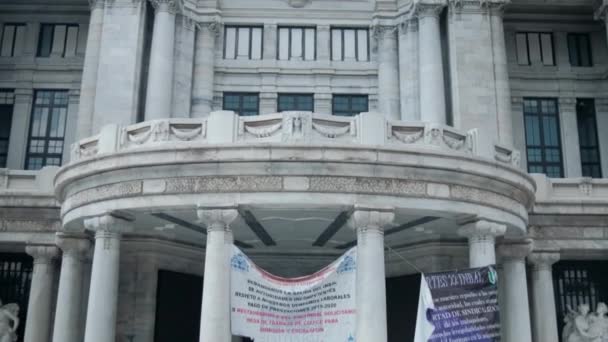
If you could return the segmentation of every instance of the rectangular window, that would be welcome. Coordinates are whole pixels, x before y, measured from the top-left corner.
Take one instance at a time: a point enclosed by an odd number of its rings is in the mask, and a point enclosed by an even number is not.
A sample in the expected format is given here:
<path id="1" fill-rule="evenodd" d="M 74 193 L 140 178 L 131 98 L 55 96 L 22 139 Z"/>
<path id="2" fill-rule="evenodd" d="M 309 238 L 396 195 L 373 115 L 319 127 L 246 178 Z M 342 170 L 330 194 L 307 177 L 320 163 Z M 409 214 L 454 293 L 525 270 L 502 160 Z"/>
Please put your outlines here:
<path id="1" fill-rule="evenodd" d="M 262 47 L 263 27 L 232 26 L 226 26 L 224 40 L 224 59 L 243 59 L 258 60 L 262 59 Z"/>
<path id="2" fill-rule="evenodd" d="M 362 112 L 368 112 L 368 95 L 333 95 L 332 102 L 332 114 L 339 116 L 354 116 L 359 114 Z"/>
<path id="3" fill-rule="evenodd" d="M 296 27 L 279 27 L 278 32 L 278 54 L 277 58 L 280 60 L 303 60 L 310 61 L 316 59 L 316 28 Z"/>
<path id="4" fill-rule="evenodd" d="M 259 114 L 259 94 L 255 93 L 223 93 L 223 109 L 233 111 L 241 116 L 253 116 Z"/>
<path id="5" fill-rule="evenodd" d="M 287 111 L 314 111 L 314 101 L 313 94 L 279 94 L 278 99 L 278 112 Z"/>
<path id="6" fill-rule="evenodd" d="M 331 61 L 369 61 L 369 30 L 362 28 L 331 28 Z"/>
<path id="7" fill-rule="evenodd" d="M 25 41 L 25 28 L 26 28 L 24 24 L 4 24 L 3 27 L 1 39 L 0 53 L 0 57 L 9 57 L 20 56 L 23 51 L 23 44 Z"/>
<path id="8" fill-rule="evenodd" d="M 528 163 L 528 172 L 533 173 L 544 173 L 549 177 L 556 178 L 563 177 L 563 169 L 562 156 L 557 99 L 524 98 L 524 117 L 526 140 L 526 147 Z"/>
<path id="9" fill-rule="evenodd" d="M 78 37 L 78 25 L 74 24 L 41 24 L 38 46 L 37 57 L 49 57 L 52 55 L 62 57 L 74 57 L 76 53 Z"/>
<path id="10" fill-rule="evenodd" d="M 580 155 L 581 159 L 582 173 L 583 177 L 602 178 L 600 155 L 597 132 L 597 126 L 595 108 L 595 104 L 593 99 L 577 99 L 577 119 L 579 139 Z"/>
<path id="11" fill-rule="evenodd" d="M 68 92 L 62 90 L 58 91 L 54 90 L 37 90 L 35 95 L 30 126 L 30 130 L 26 160 L 25 169 L 32 170 L 37 170 L 45 166 L 55 165 L 60 167 L 62 160 L 68 105 Z"/>
<path id="12" fill-rule="evenodd" d="M 0 90 L 0 168 L 6 167 L 11 127 L 12 123 L 12 118 L 14 99 L 14 94 L 12 90 Z"/>
<path id="13" fill-rule="evenodd" d="M 533 32 L 521 32 L 516 34 L 517 59 L 519 65 L 537 65 L 554 66 L 555 64 L 554 46 L 553 41 L 553 33 Z"/>
<path id="14" fill-rule="evenodd" d="M 591 49 L 590 36 L 587 34 L 572 33 L 568 35 L 568 45 L 570 62 L 571 66 L 580 67 L 592 67 L 592 56 Z"/>

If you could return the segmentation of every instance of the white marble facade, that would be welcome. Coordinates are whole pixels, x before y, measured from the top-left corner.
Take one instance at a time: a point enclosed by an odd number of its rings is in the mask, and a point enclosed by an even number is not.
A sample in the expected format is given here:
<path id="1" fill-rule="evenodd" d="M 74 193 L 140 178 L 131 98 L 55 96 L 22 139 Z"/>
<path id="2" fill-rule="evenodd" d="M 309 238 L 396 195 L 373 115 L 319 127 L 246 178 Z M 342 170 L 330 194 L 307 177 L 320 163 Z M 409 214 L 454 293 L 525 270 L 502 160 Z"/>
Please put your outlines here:
<path id="1" fill-rule="evenodd" d="M 360 242 L 363 274 L 358 288 L 369 295 L 357 302 L 358 310 L 368 319 L 356 329 L 361 341 L 387 341 L 386 310 L 382 279 L 416 272 L 402 258 L 426 272 L 498 264 L 502 273 L 501 294 L 504 340 L 508 342 L 557 342 L 559 336 L 551 269 L 560 260 L 608 260 L 608 180 L 583 177 L 576 99 L 594 99 L 601 169 L 608 174 L 608 105 L 606 0 L 258 0 L 64 0 L 43 2 L 8 0 L 0 4 L 0 89 L 13 98 L 6 168 L 0 168 L 0 252 L 28 253 L 35 260 L 24 337 L 26 342 L 154 342 L 158 273 L 159 269 L 204 276 L 201 342 L 230 341 L 225 299 L 227 276 L 222 270 L 227 242 L 243 242 L 256 262 L 275 273 L 294 277 L 315 271 L 342 253 L 340 247 Z M 37 90 L 67 90 L 66 118 L 61 167 L 25 170 Z M 564 179 L 529 173 L 523 103 L 526 98 L 556 99 Z M 223 109 L 224 93 L 257 93 L 258 116 L 245 117 Z M 341 94 L 367 96 L 368 111 L 352 117 L 334 116 L 332 98 Z M 314 28 L 314 43 L 306 42 L 283 58 L 280 28 Z M 572 32 L 589 36 L 592 66 L 573 66 L 567 43 Z M 307 94 L 313 97 L 313 112 L 293 111 L 278 113 L 278 100 L 281 94 Z M 226 33 L 229 27 L 254 27 L 262 33 L 248 40 L 235 41 Z M 43 25 L 55 24 L 48 57 L 42 53 Z M 521 33 L 537 34 L 539 41 L 521 48 Z M 368 34 L 349 51 L 348 38 L 362 39 L 357 31 Z M 235 59 L 225 55 L 229 44 L 235 44 Z M 383 241 L 401 256 L 384 252 Z M 333 236 L 322 238 L 334 223 Z M 255 220 L 268 236 L 253 228 Z M 543 41 L 539 33 L 550 34 L 551 39 Z M 347 31 L 335 36 L 335 28 Z M 336 48 L 339 36 L 344 46 Z"/>

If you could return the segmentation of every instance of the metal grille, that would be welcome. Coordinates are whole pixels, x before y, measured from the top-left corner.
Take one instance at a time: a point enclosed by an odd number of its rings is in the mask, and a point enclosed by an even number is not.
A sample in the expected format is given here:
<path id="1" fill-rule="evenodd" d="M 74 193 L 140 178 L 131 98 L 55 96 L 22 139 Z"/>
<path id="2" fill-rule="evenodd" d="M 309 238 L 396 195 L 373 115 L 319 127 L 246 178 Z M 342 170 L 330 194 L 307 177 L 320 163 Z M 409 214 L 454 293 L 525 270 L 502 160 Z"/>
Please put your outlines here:
<path id="1" fill-rule="evenodd" d="M 25 254 L 0 253 L 0 298 L 3 304 L 13 303 L 17 303 L 20 309 L 19 314 L 20 323 L 17 331 L 18 337 L 18 342 L 23 341 L 24 330 L 27 310 L 33 266 L 33 262 L 32 258 Z"/>
<path id="2" fill-rule="evenodd" d="M 556 300 L 557 318 L 560 333 L 564 327 L 564 317 L 568 313 L 569 309 L 576 310 L 580 304 L 589 304 L 592 311 L 595 310 L 598 303 L 603 302 L 608 303 L 608 267 L 608 261 L 562 261 L 553 266 L 553 274 Z"/>

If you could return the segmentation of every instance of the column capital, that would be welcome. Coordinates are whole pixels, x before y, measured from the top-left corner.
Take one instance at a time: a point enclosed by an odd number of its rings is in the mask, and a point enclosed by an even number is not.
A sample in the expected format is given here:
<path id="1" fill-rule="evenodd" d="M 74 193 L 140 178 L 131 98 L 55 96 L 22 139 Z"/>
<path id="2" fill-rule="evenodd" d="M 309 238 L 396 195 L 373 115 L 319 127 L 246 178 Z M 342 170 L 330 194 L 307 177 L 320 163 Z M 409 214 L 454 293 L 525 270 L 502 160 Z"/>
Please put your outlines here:
<path id="1" fill-rule="evenodd" d="M 64 255 L 69 255 L 74 256 L 79 258 L 83 258 L 87 254 L 90 249 L 91 244 L 87 236 L 83 234 L 75 234 L 57 233 L 55 238 L 56 244 L 63 252 Z"/>
<path id="2" fill-rule="evenodd" d="M 447 5 L 446 0 L 419 0 L 414 2 L 414 5 L 412 15 L 413 15 L 419 18 L 430 17 L 439 17 L 439 16 L 443 10 Z"/>
<path id="3" fill-rule="evenodd" d="M 382 232 L 384 231 L 384 227 L 392 223 L 395 217 L 394 208 L 385 207 L 387 208 L 362 207 L 356 206 L 354 211 L 350 218 L 348 223 L 350 227 L 358 231 L 363 231 L 374 230 Z"/>
<path id="4" fill-rule="evenodd" d="M 532 239 L 524 239 L 526 240 L 512 241 L 504 241 L 498 245 L 497 250 L 499 256 L 505 260 L 519 260 L 524 261 L 527 256 L 529 255 L 532 250 Z"/>
<path id="5" fill-rule="evenodd" d="M 448 4 L 452 12 L 457 13 L 489 13 L 495 15 L 502 15 L 504 11 L 504 7 L 509 4 L 512 0 L 448 0 Z"/>
<path id="6" fill-rule="evenodd" d="M 132 221 L 135 219 L 121 215 L 120 217 L 117 213 L 109 213 L 103 215 L 92 217 L 84 220 L 84 225 L 87 230 L 91 230 L 96 232 L 96 236 L 99 234 L 109 235 L 107 234 L 115 235 L 119 235 L 123 233 L 132 231 L 133 227 Z"/>
<path id="7" fill-rule="evenodd" d="M 399 23 L 398 26 L 398 32 L 401 36 L 410 32 L 414 32 L 418 31 L 418 21 L 416 17 L 409 15 L 405 15 Z"/>
<path id="8" fill-rule="evenodd" d="M 504 235 L 506 231 L 506 225 L 498 223 L 485 220 L 477 220 L 479 221 L 470 222 L 463 224 L 458 230 L 458 235 L 466 237 L 470 239 L 494 239 L 498 236 Z"/>
<path id="9" fill-rule="evenodd" d="M 396 38 L 397 26 L 391 25 L 373 25 L 372 28 L 373 35 L 376 40 L 381 41 L 379 40 L 389 39 L 393 38 L 394 40 Z"/>
<path id="10" fill-rule="evenodd" d="M 216 38 L 218 38 L 222 32 L 223 24 L 220 19 L 216 17 L 212 20 L 209 21 L 197 22 L 196 25 L 197 28 L 202 31 L 204 30 L 208 31 L 213 34 Z"/>
<path id="11" fill-rule="evenodd" d="M 38 245 L 32 244 L 34 245 L 27 245 L 25 250 L 27 254 L 28 254 L 34 258 L 34 264 L 48 264 L 52 263 L 54 259 L 58 257 L 59 251 L 57 247 L 50 245 Z"/>
<path id="12" fill-rule="evenodd" d="M 154 8 L 156 13 L 163 12 L 173 13 L 173 14 L 177 13 L 181 6 L 180 0 L 150 0 L 151 3 Z"/>
<path id="13" fill-rule="evenodd" d="M 224 206 L 212 207 L 207 207 L 199 206 L 197 209 L 197 215 L 199 219 L 199 222 L 204 223 L 207 227 L 207 232 L 214 231 L 230 231 L 230 225 L 238 216 L 238 210 L 236 209 L 236 205 L 228 205 Z"/>
<path id="14" fill-rule="evenodd" d="M 540 269 L 551 269 L 552 265 L 560 260 L 560 255 L 559 251 L 535 251 L 527 257 L 530 264 L 532 264 L 535 268 Z"/>

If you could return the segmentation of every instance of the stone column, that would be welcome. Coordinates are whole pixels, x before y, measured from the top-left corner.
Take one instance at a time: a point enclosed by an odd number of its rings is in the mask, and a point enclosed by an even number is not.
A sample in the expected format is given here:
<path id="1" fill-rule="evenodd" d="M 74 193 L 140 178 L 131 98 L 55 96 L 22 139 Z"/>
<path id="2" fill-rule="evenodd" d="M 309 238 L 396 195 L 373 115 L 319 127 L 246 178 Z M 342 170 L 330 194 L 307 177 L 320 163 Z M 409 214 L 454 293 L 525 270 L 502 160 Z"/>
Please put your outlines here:
<path id="1" fill-rule="evenodd" d="M 414 18 L 409 18 L 399 25 L 399 73 L 400 87 L 401 115 L 400 119 L 406 121 L 416 121 L 420 120 L 419 86 L 418 61 L 418 21 Z"/>
<path id="2" fill-rule="evenodd" d="M 130 226 L 129 222 L 107 214 L 85 220 L 85 228 L 95 231 L 95 243 L 91 276 L 91 281 L 86 319 L 85 342 L 114 342 L 116 337 L 116 324 L 119 277 L 120 245 L 122 232 L 129 230 Z"/>
<path id="3" fill-rule="evenodd" d="M 604 22 L 604 25 L 607 31 L 607 37 L 608 35 L 608 17 L 606 14 L 608 11 L 608 0 L 601 0 L 596 2 L 595 16 L 596 20 L 600 20 Z"/>
<path id="4" fill-rule="evenodd" d="M 230 225 L 237 217 L 238 213 L 235 207 L 219 207 L 217 208 L 200 208 L 197 212 L 199 220 L 207 226 L 207 235 L 204 276 L 200 334 L 200 342 L 230 342 L 232 337 L 230 326 L 230 285 L 229 258 L 231 250 L 227 242 L 232 240 Z"/>
<path id="5" fill-rule="evenodd" d="M 84 272 L 86 256 L 89 250 L 90 244 L 89 240 L 83 235 L 70 235 L 62 233 L 58 233 L 56 237 L 56 242 L 63 252 L 59 285 L 55 318 L 52 342 L 80 342 L 83 338 L 83 317 L 82 307 L 84 288 Z"/>
<path id="6" fill-rule="evenodd" d="M 146 99 L 146 108 L 145 116 L 146 120 L 166 118 L 171 117 L 171 106 L 173 79 L 175 28 L 175 12 L 178 5 L 176 0 L 152 0 L 151 2 L 155 9 L 155 14 L 152 41 L 150 53 L 150 58 Z"/>
<path id="7" fill-rule="evenodd" d="M 195 46 L 194 72 L 192 98 L 192 104 L 191 117 L 207 117 L 212 110 L 214 90 L 214 73 L 216 40 L 221 30 L 221 24 L 218 22 L 208 22 L 206 23 L 198 23 L 197 28 Z"/>
<path id="8" fill-rule="evenodd" d="M 28 307 L 24 337 L 24 342 L 48 342 L 50 336 L 52 313 L 52 306 L 55 275 L 55 267 L 54 260 L 58 255 L 58 250 L 55 246 L 43 245 L 30 245 L 26 247 L 26 253 L 30 255 L 34 258 L 34 265 L 30 290 Z"/>
<path id="9" fill-rule="evenodd" d="M 469 266 L 472 268 L 482 267 L 495 264 L 496 263 L 495 244 L 496 237 L 504 234 L 506 230 L 506 225 L 484 220 L 479 220 L 477 221 L 464 224 L 458 231 L 459 235 L 463 236 L 468 238 L 469 248 Z"/>
<path id="10" fill-rule="evenodd" d="M 397 45 L 397 34 L 396 36 L 397 27 L 393 26 L 376 26 L 374 29 L 374 35 L 378 42 L 378 104 L 379 110 L 388 120 L 400 120 L 401 114 L 400 112 L 399 69 Z"/>
<path id="11" fill-rule="evenodd" d="M 505 3 L 493 2 L 491 5 L 490 12 L 492 36 L 492 47 L 494 63 L 497 115 L 498 135 L 498 139 L 501 144 L 509 147 L 513 146 L 514 141 L 513 134 L 513 122 L 511 106 L 510 84 L 509 80 L 507 56 L 503 20 L 504 9 Z"/>
<path id="12" fill-rule="evenodd" d="M 419 26 L 419 52 L 420 108 L 422 121 L 442 124 L 446 124 L 446 107 L 443 58 L 441 43 L 440 26 L 440 15 L 445 5 L 434 3 L 417 3 L 415 10 L 418 18 Z"/>
<path id="13" fill-rule="evenodd" d="M 387 326 L 385 276 L 384 237 L 384 227 L 392 222 L 394 218 L 394 213 L 392 209 L 364 208 L 360 207 L 355 209 L 349 224 L 357 231 L 357 264 L 356 287 L 357 297 L 356 301 L 357 319 L 356 336 L 359 341 L 387 342 Z"/>
<path id="14" fill-rule="evenodd" d="M 14 103 L 10 137 L 9 140 L 9 149 L 7 159 L 7 168 L 20 170 L 24 168 L 25 157 L 26 155 L 27 141 L 29 133 L 29 119 L 31 116 L 33 100 L 33 89 L 29 88 L 17 88 L 15 91 L 15 99 Z"/>
<path id="15" fill-rule="evenodd" d="M 502 288 L 500 293 L 503 297 L 501 301 L 502 305 L 501 316 L 503 337 L 505 342 L 532 342 L 527 280 L 525 258 L 530 253 L 532 248 L 530 240 L 518 242 L 505 243 L 498 246 L 498 253 L 501 258 L 502 264 L 501 282 Z"/>
<path id="16" fill-rule="evenodd" d="M 76 137 L 79 140 L 89 136 L 93 135 L 92 126 L 94 110 L 100 49 L 101 45 L 105 0 L 90 0 L 91 12 L 88 30 L 88 34 L 82 74 L 79 109 L 77 122 Z"/>
<path id="17" fill-rule="evenodd" d="M 532 302 L 533 324 L 533 334 L 535 342 L 554 342 L 559 340 L 558 333 L 555 299 L 552 272 L 552 265 L 559 260 L 560 256 L 558 252 L 534 252 L 528 257 L 528 261 L 532 264 Z"/>

